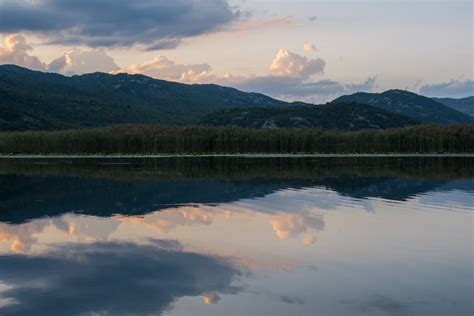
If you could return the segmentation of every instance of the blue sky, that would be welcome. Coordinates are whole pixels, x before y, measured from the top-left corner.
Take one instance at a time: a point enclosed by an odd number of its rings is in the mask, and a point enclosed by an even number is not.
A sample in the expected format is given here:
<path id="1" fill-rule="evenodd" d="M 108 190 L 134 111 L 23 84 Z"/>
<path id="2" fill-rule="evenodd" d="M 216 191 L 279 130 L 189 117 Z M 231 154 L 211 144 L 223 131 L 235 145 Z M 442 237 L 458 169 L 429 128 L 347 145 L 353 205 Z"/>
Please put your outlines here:
<path id="1" fill-rule="evenodd" d="M 131 2 L 124 0 L 81 1 L 65 0 L 0 0 L 0 64 L 13 63 L 40 70 L 57 72 L 69 75 L 95 71 L 141 73 L 157 78 L 192 83 L 215 83 L 237 87 L 249 91 L 263 92 L 284 99 L 323 102 L 343 94 L 359 91 L 381 91 L 392 88 L 405 89 L 434 96 L 464 97 L 473 94 L 473 1 L 405 1 L 383 0 L 373 1 L 263 0 L 178 0 L 173 2 L 161 0 L 139 0 Z"/>

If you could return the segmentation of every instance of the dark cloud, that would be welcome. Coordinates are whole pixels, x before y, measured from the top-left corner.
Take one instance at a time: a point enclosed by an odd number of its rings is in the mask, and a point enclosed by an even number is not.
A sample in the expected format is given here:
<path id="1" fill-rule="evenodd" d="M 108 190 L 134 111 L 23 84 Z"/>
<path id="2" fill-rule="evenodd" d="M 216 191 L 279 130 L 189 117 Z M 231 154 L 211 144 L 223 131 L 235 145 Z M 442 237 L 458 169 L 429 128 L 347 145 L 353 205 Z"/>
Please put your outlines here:
<path id="1" fill-rule="evenodd" d="M 181 38 L 195 36 L 215 31 L 238 18 L 241 13 L 232 9 L 226 0 L 138 0 L 134 1 L 124 0 L 38 0 L 33 2 L 28 0 L 5 0 L 0 3 L 0 32 L 10 33 L 19 32 L 31 32 L 49 36 L 52 43 L 69 44 L 84 44 L 92 47 L 129 46 L 137 44 L 143 45 L 147 49 L 164 47 L 168 48 L 178 45 Z"/>
<path id="2" fill-rule="evenodd" d="M 179 46 L 181 42 L 181 40 L 179 39 L 163 39 L 165 40 L 160 40 L 156 42 L 151 46 L 148 47 L 144 50 L 149 51 L 159 50 L 168 49 L 173 49 Z"/>
<path id="3" fill-rule="evenodd" d="M 304 304 L 304 300 L 300 298 L 296 297 L 282 296 L 280 296 L 280 301 L 287 304 L 300 304 L 300 305 Z"/>
<path id="4" fill-rule="evenodd" d="M 360 312 L 367 314 L 378 313 L 382 313 L 385 315 L 412 315 L 411 308 L 419 303 L 413 302 L 403 302 L 387 296 L 376 294 L 369 298 L 365 301 L 354 301 L 350 300 L 346 301 L 342 301 L 342 303 L 348 305 L 352 305 L 354 309 Z"/>
<path id="5" fill-rule="evenodd" d="M 462 98 L 470 96 L 474 96 L 474 80 L 467 80 L 463 81 L 457 80 L 453 80 L 443 83 L 423 85 L 419 90 L 420 94 L 431 97 L 445 97 Z"/>
<path id="6" fill-rule="evenodd" d="M 0 281 L 12 287 L 2 292 L 2 297 L 17 302 L 0 308 L 0 315 L 83 315 L 87 314 L 108 315 L 158 315 L 166 311 L 175 300 L 184 296 L 197 296 L 213 292 L 235 293 L 238 289 L 231 286 L 231 282 L 239 273 L 231 264 L 219 258 L 181 251 L 181 246 L 176 241 L 156 241 L 149 245 L 102 243 L 83 245 L 63 246 L 53 252 L 40 256 L 6 255 L 0 256 Z"/>

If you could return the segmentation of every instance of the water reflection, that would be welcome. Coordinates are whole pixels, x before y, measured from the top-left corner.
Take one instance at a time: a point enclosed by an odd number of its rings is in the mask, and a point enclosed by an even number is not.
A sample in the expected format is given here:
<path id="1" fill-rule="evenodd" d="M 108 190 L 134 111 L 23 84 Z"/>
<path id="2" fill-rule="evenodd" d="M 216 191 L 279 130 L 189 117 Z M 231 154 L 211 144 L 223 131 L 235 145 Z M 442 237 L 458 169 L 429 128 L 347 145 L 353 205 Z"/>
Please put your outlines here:
<path id="1" fill-rule="evenodd" d="M 159 314 L 165 311 L 178 297 L 203 295 L 206 304 L 217 303 L 219 298 L 215 291 L 223 293 L 235 293 L 239 291 L 238 287 L 232 285 L 232 280 L 240 274 L 231 264 L 220 258 L 182 251 L 179 242 L 155 240 L 148 245 L 141 245 L 122 243 L 96 243 L 85 245 L 77 244 L 59 247 L 40 256 L 0 256 L 0 268 L 3 282 L 13 286 L 2 293 L 3 297 L 15 303 L 3 306 L 2 311 L 6 315 L 80 315 L 84 314 L 139 315 Z"/>
<path id="2" fill-rule="evenodd" d="M 0 162 L 0 313 L 4 315 L 271 315 L 436 315 L 472 313 L 473 278 L 472 271 L 472 216 L 474 209 L 474 161 L 466 158 L 457 160 L 435 159 L 329 161 L 324 159 L 308 160 L 235 160 L 137 161 L 116 165 L 102 165 L 100 161 L 47 164 Z"/>
<path id="3" fill-rule="evenodd" d="M 252 160 L 217 159 L 207 160 L 158 160 L 132 161 L 125 164 L 105 165 L 100 161 L 73 162 L 69 161 L 36 162 L 0 161 L 0 222 L 19 222 L 43 216 L 55 216 L 67 212 L 77 212 L 98 216 L 111 216 L 115 214 L 144 214 L 160 209 L 192 203 L 222 203 L 261 197 L 287 188 L 298 189 L 312 187 L 320 187 L 337 192 L 341 195 L 362 199 L 373 197 L 398 201 L 403 201 L 434 190 L 456 190 L 473 192 L 474 163 L 472 158 L 428 159 L 377 159 L 373 160 L 319 159 L 263 159 Z"/>

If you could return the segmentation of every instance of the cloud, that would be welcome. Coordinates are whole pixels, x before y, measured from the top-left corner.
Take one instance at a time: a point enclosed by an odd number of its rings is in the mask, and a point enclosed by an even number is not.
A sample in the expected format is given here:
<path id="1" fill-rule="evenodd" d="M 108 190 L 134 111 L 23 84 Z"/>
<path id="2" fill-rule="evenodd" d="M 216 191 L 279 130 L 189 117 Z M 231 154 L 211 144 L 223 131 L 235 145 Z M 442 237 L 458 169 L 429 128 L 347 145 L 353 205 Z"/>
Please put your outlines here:
<path id="1" fill-rule="evenodd" d="M 314 53 L 316 52 L 316 48 L 314 44 L 310 43 L 305 43 L 304 46 L 304 50 L 308 53 Z"/>
<path id="2" fill-rule="evenodd" d="M 284 296 L 280 296 L 280 301 L 287 304 L 297 304 L 301 305 L 305 303 L 303 299 L 296 297 Z"/>
<path id="3" fill-rule="evenodd" d="M 220 296 L 217 294 L 213 292 L 211 293 L 207 293 L 203 295 L 202 296 L 203 302 L 208 305 L 215 304 L 217 304 L 220 300 Z"/>
<path id="4" fill-rule="evenodd" d="M 280 214 L 272 217 L 270 222 L 275 233 L 280 239 L 284 240 L 298 235 L 306 232 L 309 230 L 322 230 L 325 224 L 322 216 L 312 216 L 304 214 Z M 314 243 L 316 239 L 315 237 L 310 240 L 307 240 L 307 236 L 305 236 L 303 241 L 305 245 L 312 244 L 310 242 Z"/>
<path id="5" fill-rule="evenodd" d="M 412 308 L 419 303 L 415 302 L 407 301 L 405 302 L 397 300 L 393 298 L 378 294 L 376 294 L 371 296 L 364 300 L 345 300 L 341 302 L 344 304 L 349 305 L 353 307 L 356 311 L 366 313 L 370 311 L 374 311 L 382 313 L 385 315 L 405 315 L 412 314 Z"/>
<path id="6" fill-rule="evenodd" d="M 254 30 L 277 29 L 277 28 L 282 29 L 287 29 L 294 28 L 298 26 L 293 17 L 289 16 L 284 17 L 279 17 L 268 19 L 263 19 L 260 17 L 256 18 L 256 17 L 242 19 L 241 22 L 226 30 L 228 32 L 232 33 L 237 32 L 239 33 Z"/>
<path id="7" fill-rule="evenodd" d="M 103 49 L 84 51 L 78 49 L 72 49 L 50 63 L 47 67 L 49 71 L 71 75 L 69 74 L 82 74 L 96 72 L 109 72 L 120 68 L 115 63 L 112 57 L 108 56 Z"/>
<path id="8" fill-rule="evenodd" d="M 55 59 L 49 64 L 41 61 L 39 58 L 28 53 L 33 48 L 27 42 L 26 38 L 20 34 L 11 34 L 5 37 L 6 48 L 0 47 L 0 64 L 13 64 L 29 68 L 35 70 L 56 72 L 69 75 L 76 74 L 81 74 L 95 72 L 108 72 L 119 69 L 112 57 L 108 56 L 103 49 L 85 51 L 78 49 L 73 49 L 65 53 L 61 56 Z"/>
<path id="9" fill-rule="evenodd" d="M 33 48 L 26 42 L 25 37 L 20 34 L 11 34 L 5 37 L 5 48 L 0 46 L 0 64 L 13 64 L 23 66 L 35 70 L 46 70 L 46 65 L 40 61 L 40 59 L 27 53 Z"/>
<path id="10" fill-rule="evenodd" d="M 115 220 L 106 220 L 98 221 L 92 217 L 80 216 L 73 216 L 69 214 L 60 217 L 52 218 L 42 218 L 19 225 L 14 225 L 6 223 L 0 223 L 0 248 L 3 247 L 14 253 L 31 253 L 38 250 L 38 239 L 49 230 L 57 230 L 56 237 L 61 239 L 63 243 L 65 242 L 92 241 L 107 240 L 116 229 L 120 222 Z"/>
<path id="11" fill-rule="evenodd" d="M 317 103 L 326 102 L 345 94 L 349 94 L 357 92 L 370 92 L 375 88 L 377 76 L 370 77 L 361 83 L 344 83 L 333 80 L 324 79 L 326 80 L 313 81 L 312 76 L 324 73 L 325 61 L 319 58 L 309 60 L 305 57 L 299 55 L 284 49 L 280 49 L 273 61 L 270 68 L 271 74 L 262 76 L 253 75 L 243 76 L 238 76 L 226 75 L 225 77 L 216 79 L 216 83 L 234 87 L 249 92 L 257 92 L 269 95 L 275 98 L 291 101 L 303 101 Z"/>
<path id="12" fill-rule="evenodd" d="M 375 85 L 376 77 L 370 77 L 365 82 L 356 84 L 346 84 L 331 80 L 311 81 L 314 76 L 324 73 L 326 62 L 320 58 L 310 59 L 285 49 L 280 49 L 269 67 L 269 75 L 259 76 L 255 75 L 239 76 L 228 74 L 222 77 L 216 75 L 210 65 L 206 63 L 196 64 L 183 64 L 177 63 L 162 55 L 158 55 L 153 59 L 143 63 L 135 64 L 119 69 L 112 58 L 101 49 L 86 51 L 74 49 L 67 52 L 49 64 L 43 63 L 36 57 L 28 55 L 26 50 L 30 49 L 23 36 L 15 35 L 9 43 L 6 50 L 0 51 L 0 60 L 7 59 L 12 63 L 28 67 L 35 61 L 36 69 L 62 73 L 67 75 L 88 73 L 98 71 L 116 73 L 142 74 L 158 79 L 188 83 L 214 83 L 234 87 L 245 91 L 263 93 L 273 97 L 290 101 L 296 100 L 319 103 L 328 101 L 344 94 L 362 91 L 372 91 Z M 11 59 L 11 55 L 20 56 L 21 58 Z"/>
<path id="13" fill-rule="evenodd" d="M 167 233 L 180 227 L 194 225 L 198 224 L 203 225 L 208 225 L 212 223 L 215 215 L 215 210 L 207 210 L 195 207 L 181 207 L 177 209 L 172 208 L 149 214 L 142 216 L 133 217 L 129 216 L 117 217 L 116 219 L 121 222 L 130 223 L 138 225 L 142 225 L 148 227 L 159 234 Z"/>
<path id="14" fill-rule="evenodd" d="M 313 234 L 309 234 L 305 236 L 303 240 L 303 244 L 306 245 L 313 245 L 316 241 L 317 239 L 315 235 Z"/>
<path id="15" fill-rule="evenodd" d="M 247 81 L 252 82 L 254 79 L 263 77 L 236 77 L 229 74 L 223 77 L 219 77 L 213 73 L 212 67 L 208 63 L 186 65 L 177 63 L 161 55 L 157 55 L 154 59 L 140 64 L 133 64 L 112 73 L 116 73 L 143 74 L 154 78 L 189 83 L 208 83 L 212 82 L 220 84 L 227 84 L 231 85 L 236 84 L 243 83 Z M 284 49 L 280 49 L 269 68 L 273 78 L 283 77 L 300 78 L 300 80 L 306 79 L 313 75 L 324 73 L 325 62 L 321 58 L 307 60 L 307 58 Z"/>
<path id="16" fill-rule="evenodd" d="M 277 55 L 274 59 L 270 67 L 271 75 L 261 76 L 254 75 L 244 76 L 235 76 L 229 75 L 223 78 L 219 78 L 217 83 L 235 87 L 244 91 L 261 93 L 266 94 L 275 98 L 291 101 L 297 100 L 317 103 L 326 102 L 345 94 L 349 94 L 357 92 L 371 92 L 375 87 L 377 76 L 370 77 L 361 83 L 343 83 L 333 80 L 324 79 L 326 80 L 313 81 L 311 77 L 324 73 L 325 61 L 319 58 L 309 60 L 305 57 L 299 55 L 284 49 L 280 49 Z"/>
<path id="17" fill-rule="evenodd" d="M 106 243 L 62 246 L 51 252 L 40 256 L 10 255 L 0 256 L 0 279 L 9 287 L 2 291 L 2 298 L 14 303 L 0 307 L 0 313 L 8 315 L 13 314 L 32 315 L 40 312 L 47 315 L 83 315 L 87 314 L 108 315 L 160 315 L 166 311 L 176 299 L 185 296 L 201 296 L 207 293 L 234 293 L 239 290 L 230 283 L 240 275 L 239 271 L 225 260 L 216 257 L 181 251 L 176 242 L 159 240 L 149 245 Z M 218 299 L 214 298 L 211 302 L 217 303 Z"/>
<path id="18" fill-rule="evenodd" d="M 0 32 L 8 33 L 19 32 L 28 32 L 48 36 L 51 43 L 85 45 L 92 47 L 100 47 L 141 45 L 146 49 L 163 47 L 158 43 L 166 43 L 168 48 L 179 43 L 179 39 L 215 32 L 240 18 L 239 10 L 233 10 L 226 0 L 139 0 L 135 1 L 123 0 L 106 0 L 102 1 L 88 0 L 77 1 L 73 0 L 3 0 L 0 12 Z"/>
<path id="19" fill-rule="evenodd" d="M 179 46 L 181 42 L 181 40 L 179 39 L 163 39 L 165 40 L 160 40 L 156 42 L 151 46 L 148 47 L 144 50 L 148 51 L 151 51 L 169 49 L 173 49 Z"/>
<path id="20" fill-rule="evenodd" d="M 461 98 L 470 96 L 474 95 L 474 80 L 467 80 L 463 81 L 457 80 L 451 80 L 451 81 L 443 83 L 432 84 L 424 85 L 419 89 L 419 93 L 426 96 L 433 97 L 446 97 Z"/>
<path id="21" fill-rule="evenodd" d="M 363 83 L 350 83 L 348 84 L 333 80 L 328 79 L 316 81 L 307 81 L 300 77 L 280 76 L 249 76 L 247 77 L 232 77 L 227 80 L 227 84 L 235 87 L 244 91 L 253 92 L 258 92 L 272 96 L 272 97 L 291 101 L 297 100 L 317 103 L 326 102 L 345 94 L 349 94 L 357 92 L 370 92 L 375 88 L 377 77 L 375 76 L 367 78 Z"/>
<path id="22" fill-rule="evenodd" d="M 316 74 L 320 74 L 324 73 L 325 61 L 319 58 L 309 60 L 305 57 L 299 55 L 285 49 L 280 49 L 278 52 L 271 65 L 270 70 L 273 75 L 280 76 L 287 76 L 294 77 L 307 78 L 311 76 Z"/>
<path id="23" fill-rule="evenodd" d="M 178 64 L 162 55 L 158 55 L 153 59 L 147 62 L 140 64 L 134 64 L 114 72 L 113 73 L 143 74 L 154 78 L 167 80 L 187 82 L 201 82 L 213 79 L 212 68 L 210 65 L 205 63 L 201 64 L 194 64 L 190 65 Z"/>

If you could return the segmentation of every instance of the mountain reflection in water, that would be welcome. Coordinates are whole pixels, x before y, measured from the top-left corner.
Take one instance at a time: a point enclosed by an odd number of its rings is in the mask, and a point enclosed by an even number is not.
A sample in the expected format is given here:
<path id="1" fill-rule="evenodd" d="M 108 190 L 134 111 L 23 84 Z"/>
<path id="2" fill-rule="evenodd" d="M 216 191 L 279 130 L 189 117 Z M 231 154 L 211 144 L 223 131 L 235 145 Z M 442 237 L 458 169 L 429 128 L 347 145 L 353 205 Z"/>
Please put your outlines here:
<path id="1" fill-rule="evenodd" d="M 285 159 L 185 158 L 146 160 L 0 160 L 0 315 L 7 315 L 284 315 L 295 314 L 302 315 L 419 315 L 472 314 L 472 216 L 474 209 L 474 158 L 310 159 Z"/>

